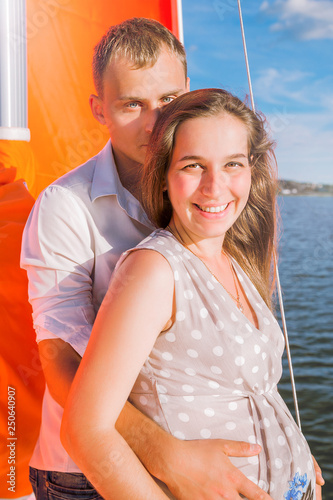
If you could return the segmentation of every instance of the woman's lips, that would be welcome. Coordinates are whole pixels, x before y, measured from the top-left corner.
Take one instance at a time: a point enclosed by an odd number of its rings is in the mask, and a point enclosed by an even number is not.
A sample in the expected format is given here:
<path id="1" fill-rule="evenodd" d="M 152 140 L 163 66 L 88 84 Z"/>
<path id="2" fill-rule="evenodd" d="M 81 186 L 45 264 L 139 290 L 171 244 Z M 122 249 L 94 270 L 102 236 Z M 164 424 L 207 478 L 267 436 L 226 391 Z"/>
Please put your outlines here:
<path id="1" fill-rule="evenodd" d="M 196 204 L 195 205 L 202 211 L 206 213 L 218 213 L 222 212 L 228 207 L 229 203 L 227 203 L 223 205 L 213 206 L 204 206 Z"/>

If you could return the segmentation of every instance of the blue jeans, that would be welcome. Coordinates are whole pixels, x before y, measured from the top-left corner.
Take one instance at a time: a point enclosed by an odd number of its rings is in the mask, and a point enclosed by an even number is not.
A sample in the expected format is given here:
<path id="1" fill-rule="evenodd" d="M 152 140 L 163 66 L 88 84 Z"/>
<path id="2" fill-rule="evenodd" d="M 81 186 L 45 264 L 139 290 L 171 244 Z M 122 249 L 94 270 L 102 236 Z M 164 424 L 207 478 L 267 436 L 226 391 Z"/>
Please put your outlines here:
<path id="1" fill-rule="evenodd" d="M 83 474 L 79 473 L 66 473 L 54 471 L 48 471 L 40 470 L 30 467 L 30 471 L 29 478 L 33 488 L 33 490 L 37 500 L 103 500 L 103 499 Z"/>

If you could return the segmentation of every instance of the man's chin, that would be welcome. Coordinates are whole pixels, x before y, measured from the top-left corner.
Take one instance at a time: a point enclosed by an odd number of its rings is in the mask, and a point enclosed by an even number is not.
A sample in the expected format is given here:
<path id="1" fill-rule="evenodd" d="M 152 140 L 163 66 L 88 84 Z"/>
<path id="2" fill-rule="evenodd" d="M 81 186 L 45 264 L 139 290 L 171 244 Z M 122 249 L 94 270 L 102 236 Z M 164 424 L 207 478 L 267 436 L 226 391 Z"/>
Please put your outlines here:
<path id="1" fill-rule="evenodd" d="M 138 155 L 134 158 L 133 159 L 135 162 L 142 165 L 144 163 L 146 155 L 147 150 L 147 146 L 141 146 Z"/>

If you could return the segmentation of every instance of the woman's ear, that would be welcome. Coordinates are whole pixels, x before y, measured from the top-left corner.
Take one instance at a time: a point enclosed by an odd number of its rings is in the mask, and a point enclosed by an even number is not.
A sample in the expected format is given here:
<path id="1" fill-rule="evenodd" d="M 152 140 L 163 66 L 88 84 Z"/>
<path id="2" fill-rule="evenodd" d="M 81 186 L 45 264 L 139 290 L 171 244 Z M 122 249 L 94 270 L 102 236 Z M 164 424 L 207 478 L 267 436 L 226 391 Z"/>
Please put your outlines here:
<path id="1" fill-rule="evenodd" d="M 166 179 L 164 179 L 162 187 L 162 191 L 165 192 L 166 192 L 168 188 L 167 189 L 167 184 Z"/>

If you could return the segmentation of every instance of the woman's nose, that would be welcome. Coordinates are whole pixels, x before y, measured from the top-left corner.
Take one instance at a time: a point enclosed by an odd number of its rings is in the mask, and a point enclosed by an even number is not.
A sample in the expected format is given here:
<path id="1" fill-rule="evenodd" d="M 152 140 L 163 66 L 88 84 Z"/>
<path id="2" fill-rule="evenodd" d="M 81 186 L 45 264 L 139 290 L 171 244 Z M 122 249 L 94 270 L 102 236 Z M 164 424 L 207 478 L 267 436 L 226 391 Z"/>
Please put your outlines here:
<path id="1" fill-rule="evenodd" d="M 227 185 L 227 181 L 226 174 L 220 170 L 212 172 L 207 172 L 203 175 L 202 182 L 202 193 L 206 196 L 217 199 L 221 194 Z"/>

